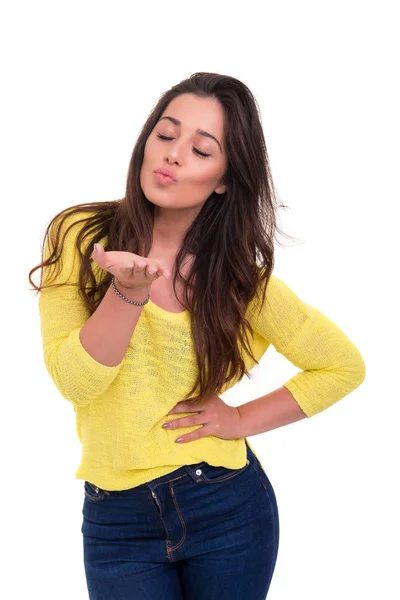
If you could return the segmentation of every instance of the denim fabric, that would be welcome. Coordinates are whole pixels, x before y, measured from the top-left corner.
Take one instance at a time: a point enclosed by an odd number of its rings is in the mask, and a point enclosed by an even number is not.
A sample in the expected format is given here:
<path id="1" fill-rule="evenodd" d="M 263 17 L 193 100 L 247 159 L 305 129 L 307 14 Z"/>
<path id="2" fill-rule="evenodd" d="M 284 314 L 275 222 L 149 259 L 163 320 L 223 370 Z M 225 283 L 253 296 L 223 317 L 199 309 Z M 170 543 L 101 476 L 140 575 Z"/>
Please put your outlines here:
<path id="1" fill-rule="evenodd" d="M 260 462 L 247 444 L 247 462 L 243 468 L 237 469 L 210 466 L 207 462 L 184 466 L 168 474 L 136 487 L 121 491 L 105 491 L 85 480 L 82 529 L 85 573 L 90 600 L 264 600 L 267 595 L 277 559 L 279 539 L 279 515 L 274 490 Z"/>

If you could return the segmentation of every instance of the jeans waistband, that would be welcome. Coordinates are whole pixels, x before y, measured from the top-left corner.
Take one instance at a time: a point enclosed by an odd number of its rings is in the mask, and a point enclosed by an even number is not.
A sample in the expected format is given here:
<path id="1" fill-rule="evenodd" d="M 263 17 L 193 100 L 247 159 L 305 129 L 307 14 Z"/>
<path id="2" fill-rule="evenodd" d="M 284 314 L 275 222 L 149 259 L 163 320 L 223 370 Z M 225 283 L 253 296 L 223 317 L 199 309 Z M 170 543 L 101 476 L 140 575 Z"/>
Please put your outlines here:
<path id="1" fill-rule="evenodd" d="M 152 490 L 160 484 L 161 484 L 176 480 L 182 477 L 189 475 L 193 480 L 197 481 L 200 475 L 195 471 L 201 470 L 201 467 L 208 463 L 205 461 L 201 461 L 201 462 L 193 464 L 183 466 L 179 468 L 174 471 L 148 482 L 142 485 L 149 487 Z M 250 462 L 257 461 L 256 457 L 252 451 L 246 439 L 245 439 L 247 455 L 247 464 Z"/>

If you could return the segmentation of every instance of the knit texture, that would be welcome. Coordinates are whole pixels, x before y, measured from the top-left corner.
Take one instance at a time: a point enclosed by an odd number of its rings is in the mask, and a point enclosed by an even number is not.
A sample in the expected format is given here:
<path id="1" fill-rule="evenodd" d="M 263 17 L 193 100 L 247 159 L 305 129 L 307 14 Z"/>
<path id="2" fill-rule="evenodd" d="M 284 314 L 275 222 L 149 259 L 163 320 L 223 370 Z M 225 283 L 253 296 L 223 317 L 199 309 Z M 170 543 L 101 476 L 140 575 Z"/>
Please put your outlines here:
<path id="1" fill-rule="evenodd" d="M 150 301 L 144 306 L 122 362 L 112 367 L 99 363 L 85 350 L 80 341 L 80 330 L 90 316 L 75 285 L 78 281 L 79 256 L 74 244 L 81 224 L 76 224 L 68 233 L 62 249 L 60 268 L 54 283 L 63 282 L 63 286 L 46 288 L 40 292 L 38 301 L 45 366 L 59 393 L 73 405 L 76 415 L 76 431 L 82 446 L 81 460 L 74 477 L 89 481 L 106 490 L 122 490 L 134 487 L 166 474 L 184 465 L 206 461 L 211 465 L 237 469 L 243 467 L 246 461 L 245 438 L 229 440 L 208 436 L 181 445 L 174 442 L 177 437 L 195 430 L 198 426 L 185 427 L 169 431 L 161 427 L 164 422 L 191 414 L 185 413 L 166 416 L 179 400 L 185 397 L 196 379 L 197 367 L 188 311 L 171 314 Z M 271 345 L 301 371 L 283 383 L 309 418 L 332 405 L 358 387 L 365 379 L 365 364 L 359 351 L 341 329 L 315 307 L 303 301 L 277 276 L 272 275 L 267 285 L 267 296 L 262 312 L 254 300 L 249 306 L 247 315 L 253 327 L 252 350 L 258 361 Z M 68 225 L 91 213 L 69 216 L 61 231 L 61 236 Z M 48 258 L 54 234 L 53 227 L 45 247 L 44 257 Z M 249 370 L 255 365 L 244 352 L 243 359 Z M 93 262 L 94 275 L 100 278 L 102 271 Z M 234 385 L 234 380 L 221 389 L 221 394 Z M 42 272 L 45 280 L 49 267 Z"/>

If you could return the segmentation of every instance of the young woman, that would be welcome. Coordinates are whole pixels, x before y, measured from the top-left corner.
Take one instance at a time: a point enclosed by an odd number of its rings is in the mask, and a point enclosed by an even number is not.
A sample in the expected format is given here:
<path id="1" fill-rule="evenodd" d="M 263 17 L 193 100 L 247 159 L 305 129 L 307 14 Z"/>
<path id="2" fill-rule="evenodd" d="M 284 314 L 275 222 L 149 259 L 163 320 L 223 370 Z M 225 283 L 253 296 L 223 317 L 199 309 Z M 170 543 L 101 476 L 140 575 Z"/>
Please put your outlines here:
<path id="1" fill-rule="evenodd" d="M 145 123 L 134 148 L 127 178 L 126 195 L 122 200 L 75 205 L 56 215 L 46 230 L 41 264 L 30 271 L 29 279 L 38 291 L 45 365 L 61 395 L 73 404 L 83 456 L 75 477 L 84 480 L 83 524 L 84 567 L 91 600 L 154 599 L 160 600 L 265 600 L 277 560 L 279 537 L 278 507 L 272 484 L 246 438 L 320 413 L 358 387 L 365 378 L 365 364 L 359 351 L 341 329 L 315 307 L 299 298 L 282 280 L 273 275 L 277 204 L 257 103 L 247 86 L 233 77 L 198 72 L 163 94 Z M 237 407 L 228 406 L 219 396 L 248 374 L 271 344 L 301 371 L 272 393 Z M 30 279 L 34 269 L 43 268 L 39 288 Z"/>

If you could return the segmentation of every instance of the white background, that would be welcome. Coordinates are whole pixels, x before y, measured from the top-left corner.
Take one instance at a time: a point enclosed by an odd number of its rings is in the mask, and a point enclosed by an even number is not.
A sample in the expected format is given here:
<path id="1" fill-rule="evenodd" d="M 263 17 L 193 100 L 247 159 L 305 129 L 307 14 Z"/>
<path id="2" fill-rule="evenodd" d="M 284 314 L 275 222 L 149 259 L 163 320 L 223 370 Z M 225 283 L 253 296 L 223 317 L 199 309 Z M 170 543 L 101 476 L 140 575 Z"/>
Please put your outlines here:
<path id="1" fill-rule="evenodd" d="M 275 487 L 280 513 L 280 548 L 268 600 L 312 600 L 399 599 L 400 590 L 396 573 L 399 562 L 398 425 L 399 302 L 398 298 L 399 138 L 399 22 L 395 15 L 396 2 L 343 1 L 189 2 L 47 2 L 10 2 L 0 10 L 0 37 L 2 61 L 1 162 L 3 308 L 2 407 L 2 573 L 0 595 L 7 599 L 38 598 L 42 600 L 87 599 L 81 535 L 83 481 L 73 479 L 81 455 L 72 405 L 61 397 L 47 373 L 43 361 L 37 299 L 27 279 L 29 270 L 39 262 L 42 239 L 47 224 L 56 213 L 72 204 L 118 199 L 124 196 L 129 160 L 138 131 L 161 93 L 198 70 L 236 76 L 249 86 L 259 103 L 273 175 L 280 198 L 291 209 L 279 212 L 279 225 L 301 243 L 282 240 L 285 247 L 277 247 L 275 272 L 306 302 L 315 305 L 338 324 L 362 351 L 368 373 L 363 385 L 332 407 L 310 419 L 249 438 Z M 227 402 L 238 405 L 278 388 L 298 370 L 271 347 L 252 375 L 224 395 Z"/>

